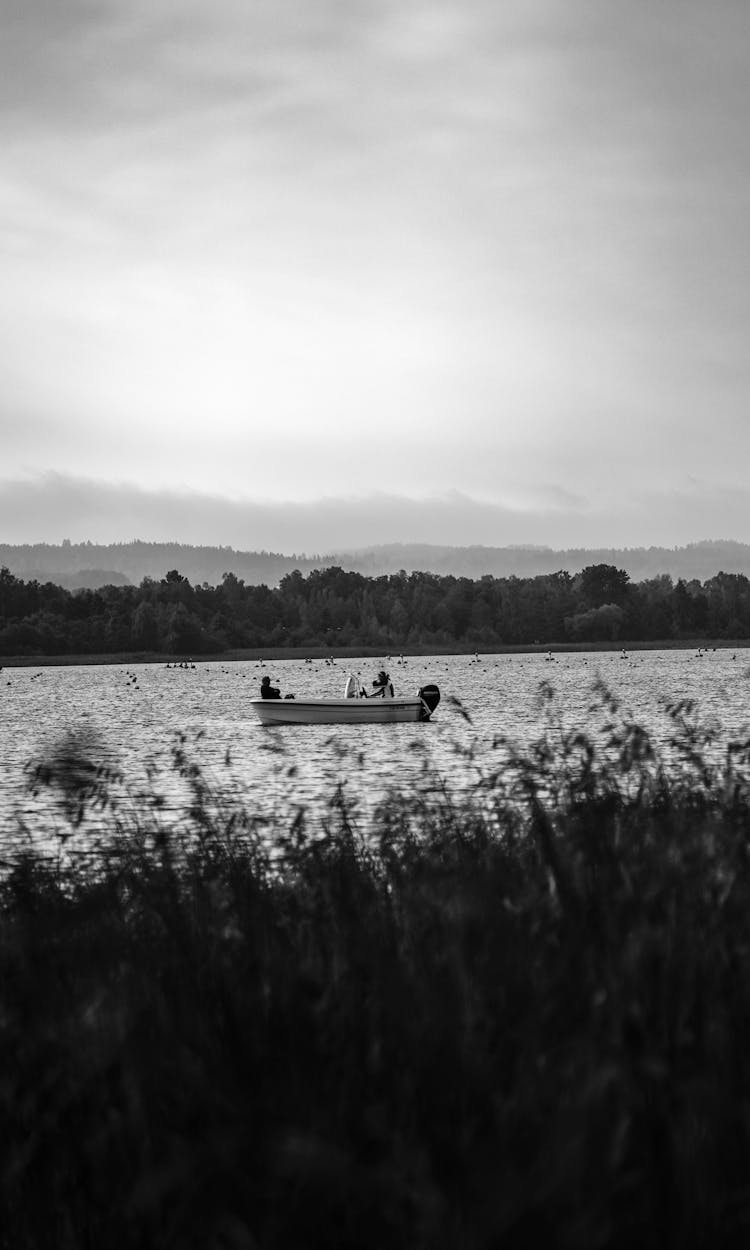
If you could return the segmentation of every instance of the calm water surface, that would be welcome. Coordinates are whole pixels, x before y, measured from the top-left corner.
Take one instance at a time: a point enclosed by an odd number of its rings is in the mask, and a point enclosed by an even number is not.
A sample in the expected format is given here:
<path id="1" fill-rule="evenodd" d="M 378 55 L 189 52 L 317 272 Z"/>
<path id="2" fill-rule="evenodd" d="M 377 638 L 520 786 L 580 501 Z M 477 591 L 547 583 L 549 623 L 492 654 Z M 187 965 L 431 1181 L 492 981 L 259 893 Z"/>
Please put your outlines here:
<path id="1" fill-rule="evenodd" d="M 288 813 L 299 807 L 323 813 L 339 782 L 352 804 L 365 809 L 393 785 L 402 788 L 429 787 L 438 775 L 456 789 L 477 779 L 477 773 L 498 760 L 493 741 L 500 734 L 525 746 L 542 733 L 544 712 L 539 685 L 549 683 L 556 692 L 553 717 L 562 728 L 596 729 L 605 716 L 592 708 L 594 682 L 599 676 L 621 703 L 623 714 L 637 718 L 660 742 L 667 739 L 670 727 L 665 704 L 684 698 L 696 701 L 702 720 L 712 720 L 721 728 L 719 744 L 747 730 L 750 720 L 750 651 L 724 649 L 562 654 L 422 657 L 387 661 L 397 694 L 412 693 L 429 680 L 439 684 L 443 697 L 434 720 L 428 725 L 261 727 L 248 707 L 266 671 L 283 691 L 314 697 L 341 695 L 349 667 L 369 683 L 382 662 L 375 660 L 204 663 L 187 668 L 152 665 L 122 665 L 4 668 L 0 674 L 0 831 L 5 840 L 14 837 L 22 820 L 34 827 L 52 825 L 60 819 L 51 792 L 30 793 L 25 765 L 46 755 L 70 730 L 91 734 L 99 753 L 123 773 L 111 792 L 121 812 L 152 800 L 156 792 L 169 809 L 185 803 L 187 788 L 174 769 L 174 747 L 179 742 L 216 792 L 261 814 Z M 472 720 L 467 722 L 455 700 L 459 699 Z"/>

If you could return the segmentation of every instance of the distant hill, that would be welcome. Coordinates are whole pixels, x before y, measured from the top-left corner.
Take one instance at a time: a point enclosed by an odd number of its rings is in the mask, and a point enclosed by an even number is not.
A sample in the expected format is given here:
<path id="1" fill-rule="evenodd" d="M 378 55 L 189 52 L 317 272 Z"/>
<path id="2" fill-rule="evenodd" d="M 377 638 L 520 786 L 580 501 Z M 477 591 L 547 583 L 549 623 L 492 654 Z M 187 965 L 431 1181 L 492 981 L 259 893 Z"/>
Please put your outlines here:
<path id="1" fill-rule="evenodd" d="M 185 544 L 134 542 L 106 545 L 77 543 L 18 545 L 0 544 L 0 564 L 25 580 L 50 581 L 72 589 L 82 586 L 96 588 L 105 584 L 139 584 L 146 576 L 160 581 L 170 569 L 176 569 L 194 585 L 219 585 L 225 572 L 231 572 L 250 585 L 277 585 L 283 576 L 298 568 L 306 576 L 311 570 L 335 565 L 370 576 L 417 571 L 468 577 L 475 580 L 484 575 L 528 577 L 563 570 L 574 573 L 591 564 L 606 563 L 627 571 L 634 583 L 668 573 L 676 582 L 677 578 L 705 580 L 720 572 L 750 574 L 750 545 L 728 540 L 704 541 L 673 548 L 577 548 L 558 550 L 547 547 L 523 546 L 492 547 L 479 545 L 460 547 L 420 544 L 390 544 L 315 556 L 238 550 L 228 547 L 198 547 Z"/>
<path id="2" fill-rule="evenodd" d="M 175 543 L 152 543 L 140 541 L 118 544 L 71 543 L 66 541 L 59 545 L 42 543 L 30 545 L 0 544 L 0 564 L 25 580 L 49 581 L 74 589 L 70 579 L 78 579 L 76 584 L 95 588 L 104 584 L 139 584 L 146 576 L 160 581 L 170 569 L 176 569 L 194 585 L 221 583 L 224 572 L 232 572 L 248 584 L 276 585 L 285 574 L 298 569 L 306 573 L 313 568 L 326 566 L 331 560 L 270 553 L 236 551 L 230 547 L 200 547 Z"/>
<path id="3" fill-rule="evenodd" d="M 121 586 L 126 585 L 132 585 L 131 579 L 123 573 L 115 570 L 101 569 L 83 569 L 79 571 L 57 573 L 53 576 L 49 570 L 31 570 L 24 576 L 24 580 L 29 581 L 35 580 L 41 583 L 52 582 L 68 590 L 87 589 L 98 589 L 107 585 Z"/>
<path id="4" fill-rule="evenodd" d="M 574 573 L 591 564 L 607 563 L 627 571 L 632 581 L 640 581 L 668 573 L 675 581 L 679 579 L 704 581 L 722 571 L 750 575 L 750 545 L 729 540 L 706 540 L 681 547 L 615 548 L 580 548 L 558 549 L 540 546 L 517 546 L 497 547 L 479 546 L 455 547 L 409 544 L 389 544 L 327 557 L 328 562 L 372 576 L 394 572 L 419 570 L 477 579 L 486 574 L 498 577 L 530 577 L 563 570 Z"/>

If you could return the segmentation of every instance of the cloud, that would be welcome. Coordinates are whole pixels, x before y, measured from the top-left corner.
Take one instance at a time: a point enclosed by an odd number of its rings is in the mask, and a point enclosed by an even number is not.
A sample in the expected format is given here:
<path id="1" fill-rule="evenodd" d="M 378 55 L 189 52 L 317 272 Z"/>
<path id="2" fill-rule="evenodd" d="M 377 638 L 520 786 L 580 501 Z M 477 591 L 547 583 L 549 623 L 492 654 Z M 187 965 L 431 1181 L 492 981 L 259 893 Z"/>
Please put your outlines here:
<path id="1" fill-rule="evenodd" d="M 3 473 L 51 468 L 96 482 L 112 469 L 140 483 L 154 530 L 201 513 L 214 532 L 254 524 L 266 535 L 326 534 L 333 504 L 309 513 L 222 503 L 223 494 L 264 489 L 264 454 L 292 498 L 336 490 L 343 442 L 361 481 L 379 439 L 389 450 L 388 474 L 371 473 L 401 500 L 431 491 L 434 503 L 420 514 L 403 504 L 348 503 L 350 523 L 368 534 L 394 524 L 474 533 L 550 527 L 644 525 L 634 502 L 647 484 L 654 522 L 688 531 L 696 515 L 656 489 L 699 467 L 718 481 L 741 476 L 748 447 L 750 293 L 750 175 L 746 158 L 750 7 L 735 0 L 634 0 L 627 6 L 576 0 L 415 0 L 407 6 L 394 0 L 181 0 L 6 0 L 0 11 L 0 354 Z M 140 516 L 131 487 L 106 490 L 121 512 L 109 519 L 92 486 L 81 514 L 112 530 Z M 488 496 L 496 479 L 495 512 L 439 503 L 451 485 L 466 499 Z M 51 516 L 76 518 L 76 501 L 60 490 Z M 154 489 L 172 486 L 173 511 Z M 183 484 L 201 489 L 188 509 Z"/>
<path id="2" fill-rule="evenodd" d="M 420 500 L 383 492 L 303 502 L 236 500 L 188 491 L 148 491 L 129 483 L 105 482 L 51 473 L 30 479 L 0 481 L 0 532 L 4 541 L 18 543 L 60 541 L 64 536 L 74 541 L 118 542 L 134 539 L 227 545 L 242 549 L 311 553 L 398 541 L 434 542 L 452 545 L 541 541 L 544 533 L 556 533 L 555 518 L 566 515 L 553 506 L 523 510 L 474 499 L 457 492 Z"/>
<path id="3" fill-rule="evenodd" d="M 750 541 L 745 490 L 704 480 L 671 492 L 647 491 L 626 502 L 609 496 L 595 505 L 550 485 L 522 505 L 511 506 L 470 497 L 457 491 L 420 499 L 380 492 L 302 502 L 234 499 L 199 492 L 146 490 L 130 483 L 87 479 L 49 473 L 36 478 L 0 481 L 0 538 L 9 543 L 58 542 L 65 537 L 78 542 L 168 541 L 312 555 L 392 542 L 418 542 L 460 546 L 538 544 L 556 547 L 677 545 L 706 538 L 729 538 Z"/>

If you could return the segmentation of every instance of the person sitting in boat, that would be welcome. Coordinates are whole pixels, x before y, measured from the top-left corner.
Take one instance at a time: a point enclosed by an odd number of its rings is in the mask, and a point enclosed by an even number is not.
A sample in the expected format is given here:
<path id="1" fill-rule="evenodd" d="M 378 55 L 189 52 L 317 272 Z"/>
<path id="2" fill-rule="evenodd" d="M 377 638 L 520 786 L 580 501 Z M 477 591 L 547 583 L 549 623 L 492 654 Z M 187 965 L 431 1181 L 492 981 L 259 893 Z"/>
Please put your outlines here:
<path id="1" fill-rule="evenodd" d="M 281 699 L 280 689 L 271 685 L 270 677 L 266 675 L 262 678 L 261 685 L 261 698 L 266 699 Z"/>
<path id="2" fill-rule="evenodd" d="M 368 697 L 381 697 L 391 699 L 394 697 L 394 688 L 388 673 L 384 670 L 380 670 L 377 677 L 372 683 L 374 688 L 372 694 Z"/>

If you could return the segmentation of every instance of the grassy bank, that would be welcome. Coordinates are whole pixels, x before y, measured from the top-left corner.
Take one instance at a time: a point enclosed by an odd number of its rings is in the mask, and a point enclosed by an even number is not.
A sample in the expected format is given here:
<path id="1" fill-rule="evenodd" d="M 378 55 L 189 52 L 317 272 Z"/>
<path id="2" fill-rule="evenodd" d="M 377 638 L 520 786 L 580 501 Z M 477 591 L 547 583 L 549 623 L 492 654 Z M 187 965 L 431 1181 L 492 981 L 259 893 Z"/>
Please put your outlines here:
<path id="1" fill-rule="evenodd" d="M 81 818 L 92 804 L 106 810 L 108 778 L 70 742 L 36 769 L 33 781 L 60 794 L 62 824 L 56 854 L 29 846 L 8 865 L 0 897 L 0 1100 L 0 1239 L 12 1247 L 413 1247 L 478 1250 L 500 1247 L 664 1247 L 745 1246 L 750 1226 L 750 814 L 747 778 L 750 742 L 732 743 L 720 764 L 709 762 L 710 738 L 683 704 L 672 709 L 673 739 L 668 767 L 638 726 L 626 723 L 602 688 L 611 723 L 601 740 L 549 734 L 459 800 L 438 789 L 428 800 L 394 797 L 361 829 L 336 793 L 322 823 L 291 815 L 270 831 L 208 792 L 200 772 L 178 748 L 174 762 L 192 786 L 193 808 L 178 826 L 155 814 L 112 821 L 92 852 L 76 855 Z"/>

